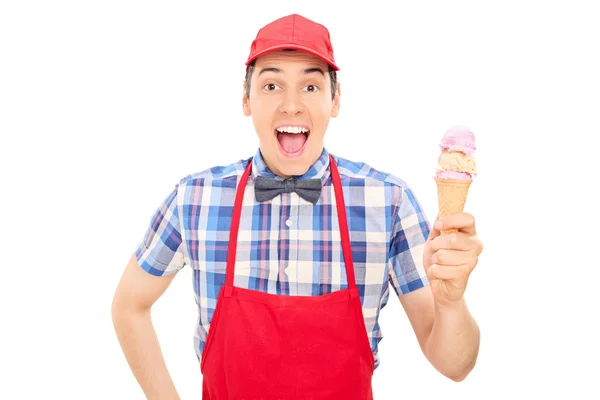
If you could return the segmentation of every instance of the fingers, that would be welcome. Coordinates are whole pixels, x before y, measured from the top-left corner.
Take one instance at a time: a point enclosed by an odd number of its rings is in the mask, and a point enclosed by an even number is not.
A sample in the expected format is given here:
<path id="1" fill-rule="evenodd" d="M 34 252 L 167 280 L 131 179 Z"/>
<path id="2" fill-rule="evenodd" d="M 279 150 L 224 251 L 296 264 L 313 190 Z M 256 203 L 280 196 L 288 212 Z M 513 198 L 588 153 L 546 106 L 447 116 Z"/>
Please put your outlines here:
<path id="1" fill-rule="evenodd" d="M 473 254 L 468 252 L 462 251 L 444 249 L 440 249 L 432 255 L 432 263 L 444 266 L 457 266 L 469 264 L 473 264 L 475 260 L 476 256 Z"/>
<path id="2" fill-rule="evenodd" d="M 457 250 L 464 251 L 468 251 L 475 250 L 478 244 L 478 240 L 475 237 L 471 238 L 463 233 L 457 232 L 451 234 L 436 236 L 431 242 L 431 250 L 435 252 L 441 249 Z"/>
<path id="3" fill-rule="evenodd" d="M 427 276 L 430 281 L 437 279 L 444 280 L 450 280 L 465 281 L 467 280 L 471 270 L 465 266 L 448 266 L 436 264 L 432 264 L 432 265 L 427 271 Z"/>
<path id="4" fill-rule="evenodd" d="M 438 230 L 438 231 L 451 229 L 455 229 L 470 236 L 476 235 L 475 223 L 475 219 L 471 214 L 467 213 L 458 213 L 456 214 L 447 215 L 438 219 L 434 225 L 434 229 Z"/>

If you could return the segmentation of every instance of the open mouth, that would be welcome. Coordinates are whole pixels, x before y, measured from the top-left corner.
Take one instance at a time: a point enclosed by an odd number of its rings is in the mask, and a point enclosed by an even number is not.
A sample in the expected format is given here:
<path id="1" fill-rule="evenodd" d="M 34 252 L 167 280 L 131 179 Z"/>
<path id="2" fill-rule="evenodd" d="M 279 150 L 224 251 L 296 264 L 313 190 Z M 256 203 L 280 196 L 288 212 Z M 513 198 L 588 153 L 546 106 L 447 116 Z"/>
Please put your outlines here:
<path id="1" fill-rule="evenodd" d="M 309 127 L 293 125 L 291 126 L 281 126 L 275 129 L 274 134 L 276 135 L 279 145 L 280 151 L 285 155 L 289 157 L 298 156 L 302 154 L 310 134 Z"/>

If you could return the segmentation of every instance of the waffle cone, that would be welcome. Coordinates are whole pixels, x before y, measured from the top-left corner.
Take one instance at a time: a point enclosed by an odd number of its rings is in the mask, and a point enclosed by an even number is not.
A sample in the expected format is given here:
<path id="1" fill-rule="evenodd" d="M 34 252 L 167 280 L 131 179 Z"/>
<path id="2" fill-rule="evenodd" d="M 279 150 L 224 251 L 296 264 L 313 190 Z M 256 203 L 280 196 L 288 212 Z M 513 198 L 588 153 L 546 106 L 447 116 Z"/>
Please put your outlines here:
<path id="1" fill-rule="evenodd" d="M 463 212 L 467 197 L 467 196 L 472 180 L 460 180 L 440 179 L 436 179 L 438 197 L 439 217 Z M 456 229 L 451 229 L 449 230 L 442 230 L 441 234 L 456 232 Z"/>

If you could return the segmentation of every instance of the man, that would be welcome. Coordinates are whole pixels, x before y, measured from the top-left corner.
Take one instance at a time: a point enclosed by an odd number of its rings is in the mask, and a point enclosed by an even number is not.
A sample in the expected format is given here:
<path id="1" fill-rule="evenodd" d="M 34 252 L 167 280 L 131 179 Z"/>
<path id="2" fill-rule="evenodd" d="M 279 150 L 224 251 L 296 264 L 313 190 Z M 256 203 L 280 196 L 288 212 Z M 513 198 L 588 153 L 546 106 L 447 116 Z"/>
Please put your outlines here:
<path id="1" fill-rule="evenodd" d="M 308 399 L 372 399 L 371 376 L 379 361 L 377 345 L 381 338 L 377 315 L 388 299 L 390 283 L 399 298 L 425 356 L 437 370 L 452 380 L 462 381 L 475 365 L 479 344 L 479 328 L 467 309 L 463 294 L 482 247 L 476 235 L 474 218 L 464 213 L 448 216 L 429 225 L 412 190 L 400 179 L 361 163 L 330 154 L 322 145 L 329 121 L 339 113 L 340 87 L 328 29 L 296 14 L 272 22 L 260 30 L 251 47 L 242 102 L 244 115 L 251 116 L 261 145 L 253 157 L 186 176 L 178 182 L 156 212 L 144 236 L 126 268 L 113 300 L 113 321 L 120 343 L 131 369 L 148 398 L 167 399 L 179 398 L 168 372 L 150 318 L 150 309 L 184 265 L 191 265 L 199 314 L 195 345 L 203 377 L 203 399 Z M 458 228 L 456 234 L 440 235 L 440 229 Z"/>

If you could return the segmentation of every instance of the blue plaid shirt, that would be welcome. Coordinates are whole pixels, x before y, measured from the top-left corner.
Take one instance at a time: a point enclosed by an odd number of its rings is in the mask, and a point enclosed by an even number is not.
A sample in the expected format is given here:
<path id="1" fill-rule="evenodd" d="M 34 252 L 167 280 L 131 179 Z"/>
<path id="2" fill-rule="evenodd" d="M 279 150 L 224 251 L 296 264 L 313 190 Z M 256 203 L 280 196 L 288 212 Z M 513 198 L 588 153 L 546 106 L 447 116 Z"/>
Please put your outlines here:
<path id="1" fill-rule="evenodd" d="M 314 206 L 295 193 L 284 193 L 265 203 L 256 202 L 254 191 L 253 178 L 259 175 L 280 179 L 267 168 L 259 148 L 252 160 L 252 172 L 245 190 L 239 230 L 234 285 L 278 295 L 321 295 L 346 288 L 347 284 L 333 188 L 330 174 L 328 150 L 324 148 L 321 156 L 300 179 L 320 178 L 323 185 L 321 197 Z M 404 181 L 390 174 L 379 171 L 364 163 L 347 160 L 332 154 L 338 166 L 345 200 L 357 286 L 360 293 L 365 324 L 377 367 L 379 363 L 377 345 L 383 336 L 378 321 L 379 311 L 387 304 L 390 283 L 398 296 L 428 285 L 422 262 L 424 244 L 429 234 L 430 226 L 416 197 Z M 225 166 L 218 166 L 183 177 L 157 209 L 136 251 L 138 263 L 145 271 L 157 276 L 172 274 L 189 264 L 193 271 L 193 283 L 198 311 L 198 319 L 194 343 L 196 354 L 200 359 L 216 304 L 219 291 L 225 280 L 228 241 L 237 183 L 251 159 L 244 159 Z"/>

